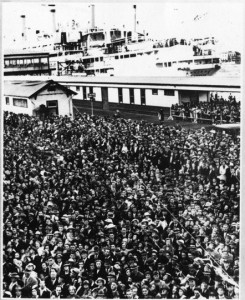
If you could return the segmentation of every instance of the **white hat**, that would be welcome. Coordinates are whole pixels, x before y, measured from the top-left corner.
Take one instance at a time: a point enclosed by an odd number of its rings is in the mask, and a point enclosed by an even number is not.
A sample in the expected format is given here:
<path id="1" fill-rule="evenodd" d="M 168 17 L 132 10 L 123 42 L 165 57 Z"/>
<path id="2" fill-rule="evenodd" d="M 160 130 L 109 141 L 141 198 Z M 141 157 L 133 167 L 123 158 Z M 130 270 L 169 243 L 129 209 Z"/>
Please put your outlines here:
<path id="1" fill-rule="evenodd" d="M 110 224 L 105 226 L 106 230 L 107 229 L 115 228 L 116 226 L 114 224 L 110 223 Z"/>

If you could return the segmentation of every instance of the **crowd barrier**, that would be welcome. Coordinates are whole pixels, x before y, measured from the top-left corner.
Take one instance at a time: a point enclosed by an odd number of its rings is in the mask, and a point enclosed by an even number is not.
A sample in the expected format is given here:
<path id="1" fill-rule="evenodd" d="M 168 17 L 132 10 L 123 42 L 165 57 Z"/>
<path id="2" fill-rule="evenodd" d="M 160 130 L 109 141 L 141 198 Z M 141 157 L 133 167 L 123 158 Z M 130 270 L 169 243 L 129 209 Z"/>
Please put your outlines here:
<path id="1" fill-rule="evenodd" d="M 198 116 L 198 114 L 196 113 L 188 112 L 188 114 L 187 114 L 183 112 L 179 112 L 178 110 L 174 110 L 170 108 L 170 115 L 169 119 L 171 120 L 184 121 L 196 123 L 211 124 L 222 124 L 239 123 L 240 121 L 240 117 L 235 119 L 231 121 L 227 121 L 226 117 L 225 117 L 221 114 L 222 115 L 204 116 Z"/>

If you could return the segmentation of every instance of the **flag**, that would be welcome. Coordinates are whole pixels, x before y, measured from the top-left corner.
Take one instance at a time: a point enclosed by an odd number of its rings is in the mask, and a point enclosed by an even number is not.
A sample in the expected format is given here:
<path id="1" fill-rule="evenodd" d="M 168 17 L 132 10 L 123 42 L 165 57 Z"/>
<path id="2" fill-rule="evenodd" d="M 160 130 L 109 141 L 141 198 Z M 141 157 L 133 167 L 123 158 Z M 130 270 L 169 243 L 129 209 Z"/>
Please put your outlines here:
<path id="1" fill-rule="evenodd" d="M 213 266 L 214 269 L 217 275 L 218 275 L 225 281 L 238 288 L 239 288 L 239 285 L 228 275 L 223 273 L 223 271 L 221 267 L 217 267 Z"/>

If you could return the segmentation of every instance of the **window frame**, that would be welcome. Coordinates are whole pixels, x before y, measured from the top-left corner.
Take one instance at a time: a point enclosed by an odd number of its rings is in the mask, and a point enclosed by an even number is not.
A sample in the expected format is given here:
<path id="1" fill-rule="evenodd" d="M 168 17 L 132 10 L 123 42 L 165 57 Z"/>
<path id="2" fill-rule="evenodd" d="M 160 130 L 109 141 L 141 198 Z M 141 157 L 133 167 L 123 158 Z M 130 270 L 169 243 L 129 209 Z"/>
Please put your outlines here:
<path id="1" fill-rule="evenodd" d="M 164 89 L 164 96 L 175 96 L 175 90 L 173 89 Z"/>
<path id="2" fill-rule="evenodd" d="M 135 101 L 134 88 L 129 88 L 129 96 L 130 104 L 135 104 Z"/>
<path id="3" fill-rule="evenodd" d="M 5 97 L 5 103 L 6 105 L 10 105 L 10 98 L 9 97 Z"/>
<path id="4" fill-rule="evenodd" d="M 87 98 L 87 90 L 86 86 L 83 86 L 83 100 L 86 100 Z"/>
<path id="5" fill-rule="evenodd" d="M 28 108 L 28 103 L 27 99 L 23 98 L 13 98 L 13 106 L 17 107 Z M 25 106 L 21 105 L 16 105 L 16 101 L 19 101 L 17 102 L 22 101 L 25 103 Z"/>
<path id="6" fill-rule="evenodd" d="M 140 91 L 141 106 L 142 105 L 146 105 L 146 94 L 145 89 L 141 88 Z"/>
<path id="7" fill-rule="evenodd" d="M 118 88 L 118 101 L 119 103 L 123 103 L 123 88 Z"/>

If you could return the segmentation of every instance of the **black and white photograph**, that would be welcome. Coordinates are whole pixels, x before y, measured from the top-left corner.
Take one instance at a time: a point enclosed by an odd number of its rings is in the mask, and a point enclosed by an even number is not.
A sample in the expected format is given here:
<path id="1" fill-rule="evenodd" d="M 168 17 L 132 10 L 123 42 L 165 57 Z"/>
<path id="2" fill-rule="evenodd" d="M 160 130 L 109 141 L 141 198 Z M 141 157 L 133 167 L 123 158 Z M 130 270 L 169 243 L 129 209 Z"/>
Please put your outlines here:
<path id="1" fill-rule="evenodd" d="M 244 277 L 242 273 L 243 246 L 241 230 L 242 217 L 240 200 L 245 188 L 240 183 L 242 176 L 242 115 L 244 24 L 244 4 L 240 1 L 147 1 L 98 1 L 92 2 L 32 1 L 3 1 L 1 8 L 2 23 L 1 38 L 2 49 L 1 154 L 1 193 L 0 298 L 93 299 L 242 299 Z"/>

